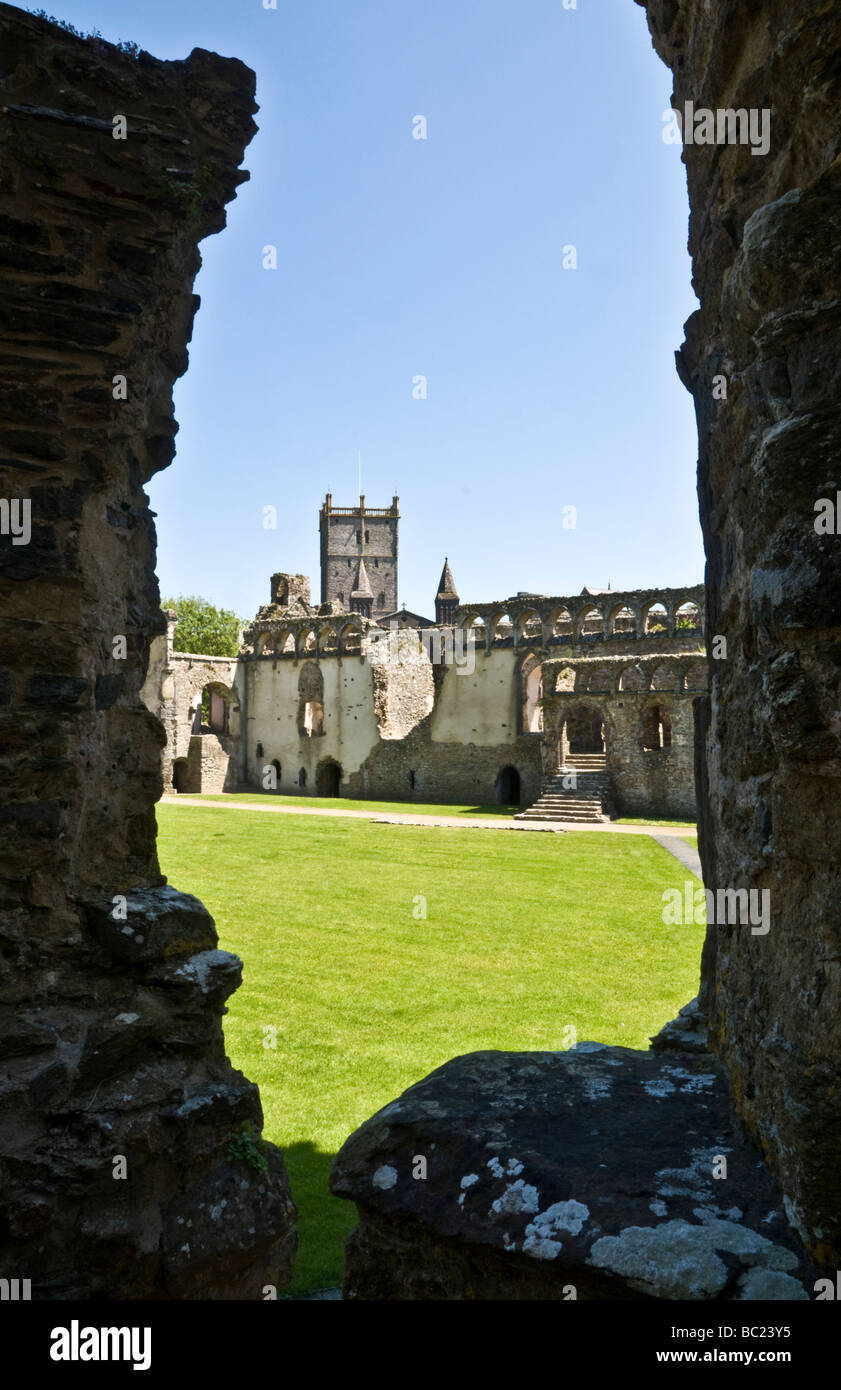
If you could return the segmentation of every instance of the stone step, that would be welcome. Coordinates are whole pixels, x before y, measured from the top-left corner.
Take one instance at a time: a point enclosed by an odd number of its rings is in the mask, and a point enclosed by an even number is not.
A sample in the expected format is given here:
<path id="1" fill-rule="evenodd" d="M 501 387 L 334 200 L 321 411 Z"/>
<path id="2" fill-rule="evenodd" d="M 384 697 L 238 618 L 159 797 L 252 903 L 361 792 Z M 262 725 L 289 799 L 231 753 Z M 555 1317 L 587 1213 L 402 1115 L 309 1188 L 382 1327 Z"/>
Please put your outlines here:
<path id="1" fill-rule="evenodd" d="M 531 809 L 547 810 L 554 809 L 577 809 L 598 810 L 601 814 L 602 802 L 597 799 L 547 799 L 541 798 Z"/>

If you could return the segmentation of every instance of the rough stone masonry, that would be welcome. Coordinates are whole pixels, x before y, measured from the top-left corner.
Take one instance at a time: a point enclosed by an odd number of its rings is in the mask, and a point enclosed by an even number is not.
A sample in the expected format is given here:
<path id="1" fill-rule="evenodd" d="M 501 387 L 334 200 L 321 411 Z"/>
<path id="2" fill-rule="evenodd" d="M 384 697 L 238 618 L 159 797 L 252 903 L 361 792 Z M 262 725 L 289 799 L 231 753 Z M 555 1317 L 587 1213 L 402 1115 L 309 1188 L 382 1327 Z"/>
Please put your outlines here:
<path id="1" fill-rule="evenodd" d="M 258 1090 L 225 1057 L 221 1021 L 225 999 L 240 983 L 240 960 L 218 949 L 213 920 L 198 901 L 167 886 L 156 859 L 154 804 L 160 794 L 161 726 L 139 700 L 152 636 L 164 628 L 154 570 L 156 534 L 142 485 L 174 455 L 172 385 L 187 367 L 186 345 L 199 301 L 190 290 L 200 263 L 197 242 L 225 226 L 225 206 L 247 174 L 237 169 L 254 130 L 254 74 L 239 62 L 195 49 L 185 61 L 163 62 L 79 36 L 1 4 L 0 255 L 5 279 L 0 311 L 0 495 L 31 517 L 28 542 L 6 522 L 0 541 L 2 589 L 0 696 L 3 772 L 0 849 L 0 1046 L 4 1058 L 0 1165 L 2 1274 L 31 1279 L 33 1296 L 258 1298 L 290 1277 L 295 1245 L 294 1214 L 281 1155 L 258 1139 L 262 1121 Z"/>
<path id="2" fill-rule="evenodd" d="M 684 149 L 690 197 L 690 247 L 700 308 L 688 321 L 678 370 L 695 399 L 699 433 L 699 496 L 707 559 L 706 639 L 727 638 L 726 655 L 710 662 L 711 692 L 696 703 L 701 855 L 707 887 L 771 890 L 771 927 L 764 937 L 737 925 L 708 928 L 698 1003 L 659 1037 L 656 1053 L 482 1054 L 449 1063 L 366 1123 L 336 1158 L 333 1190 L 356 1201 L 361 1221 L 350 1241 L 346 1297 L 535 1297 L 616 1297 L 782 1299 L 813 1296 L 806 1260 L 829 1271 L 841 1265 L 841 1184 L 839 1180 L 841 999 L 841 535 L 815 530 L 816 506 L 841 489 L 841 284 L 841 7 L 836 0 L 647 0 L 648 20 L 657 51 L 674 72 L 674 108 L 772 111 L 768 153 L 757 155 L 749 143 L 693 144 Z M 730 1178 L 708 1183 L 716 1154 L 730 1157 Z M 412 1156 L 427 1155 L 429 1180 L 412 1181 Z"/>

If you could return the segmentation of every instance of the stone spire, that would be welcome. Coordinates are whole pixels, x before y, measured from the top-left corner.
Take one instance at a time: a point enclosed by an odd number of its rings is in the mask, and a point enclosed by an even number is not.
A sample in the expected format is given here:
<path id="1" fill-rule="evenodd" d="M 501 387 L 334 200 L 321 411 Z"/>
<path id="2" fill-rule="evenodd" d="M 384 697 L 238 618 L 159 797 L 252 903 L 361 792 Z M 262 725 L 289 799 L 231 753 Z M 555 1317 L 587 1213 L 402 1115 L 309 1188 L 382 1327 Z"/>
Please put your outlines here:
<path id="1" fill-rule="evenodd" d="M 351 611 L 367 617 L 371 616 L 373 601 L 373 594 L 365 567 L 364 558 L 360 557 L 353 588 L 351 594 Z"/>
<path id="2" fill-rule="evenodd" d="M 452 623 L 459 603 L 459 597 L 446 556 L 435 601 L 436 623 L 440 625 L 448 625 Z"/>

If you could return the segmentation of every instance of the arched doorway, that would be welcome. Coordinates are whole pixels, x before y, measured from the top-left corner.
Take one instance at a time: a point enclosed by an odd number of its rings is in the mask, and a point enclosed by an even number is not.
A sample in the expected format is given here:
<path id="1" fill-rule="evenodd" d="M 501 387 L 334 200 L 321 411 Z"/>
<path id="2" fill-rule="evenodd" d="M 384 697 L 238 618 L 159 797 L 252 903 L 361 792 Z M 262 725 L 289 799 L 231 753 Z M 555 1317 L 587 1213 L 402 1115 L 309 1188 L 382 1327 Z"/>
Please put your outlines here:
<path id="1" fill-rule="evenodd" d="M 181 793 L 187 790 L 187 758 L 179 758 L 174 761 L 172 769 L 172 780 L 174 789 L 177 793 Z"/>
<path id="2" fill-rule="evenodd" d="M 495 796 L 497 803 L 505 805 L 520 805 L 521 797 L 521 781 L 519 772 L 514 766 L 509 765 L 502 768 L 498 774 L 495 784 Z"/>
<path id="3" fill-rule="evenodd" d="M 340 785 L 342 777 L 342 767 L 332 759 L 328 759 L 320 764 L 316 773 L 316 789 L 319 795 L 326 797 L 338 797 L 340 793 Z"/>
<path id="4" fill-rule="evenodd" d="M 604 719 L 601 710 L 595 706 L 577 706 L 570 711 L 566 718 L 566 735 L 568 754 L 604 754 L 606 746 L 605 741 Z"/>

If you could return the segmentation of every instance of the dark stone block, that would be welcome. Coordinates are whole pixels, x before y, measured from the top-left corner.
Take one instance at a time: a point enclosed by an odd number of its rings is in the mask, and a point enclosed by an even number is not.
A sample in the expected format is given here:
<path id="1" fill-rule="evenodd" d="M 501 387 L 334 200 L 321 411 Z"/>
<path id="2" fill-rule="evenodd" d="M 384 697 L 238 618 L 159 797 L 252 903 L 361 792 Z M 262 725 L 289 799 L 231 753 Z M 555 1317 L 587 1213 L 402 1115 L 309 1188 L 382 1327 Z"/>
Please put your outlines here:
<path id="1" fill-rule="evenodd" d="M 125 687 L 125 676 L 121 675 L 102 675 L 97 678 L 95 686 L 95 706 L 98 711 L 110 708 L 121 696 Z"/>
<path id="2" fill-rule="evenodd" d="M 30 677 L 26 687 L 26 702 L 33 705 L 56 705 L 68 708 L 77 706 L 89 689 L 89 683 L 85 678 L 66 675 L 56 675 L 45 673 L 39 673 Z"/>

